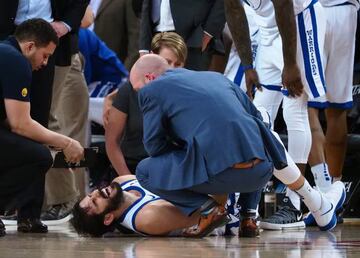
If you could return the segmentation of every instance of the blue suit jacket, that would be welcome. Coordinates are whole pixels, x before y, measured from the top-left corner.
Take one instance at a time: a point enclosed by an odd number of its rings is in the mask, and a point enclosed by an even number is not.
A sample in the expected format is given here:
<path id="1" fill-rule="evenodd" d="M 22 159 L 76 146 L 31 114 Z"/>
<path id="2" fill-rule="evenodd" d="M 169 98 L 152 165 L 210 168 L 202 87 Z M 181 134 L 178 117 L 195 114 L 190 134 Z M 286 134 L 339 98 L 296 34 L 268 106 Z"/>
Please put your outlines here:
<path id="1" fill-rule="evenodd" d="M 139 91 L 139 102 L 144 118 L 144 146 L 151 158 L 143 164 L 148 164 L 149 179 L 151 184 L 160 189 L 172 190 L 185 188 L 205 182 L 212 176 L 232 166 L 236 163 L 249 161 L 255 158 L 266 159 L 267 152 L 278 169 L 287 166 L 284 149 L 263 122 L 260 114 L 244 93 L 237 86 L 220 74 L 212 72 L 196 72 L 184 69 L 169 70 Z"/>

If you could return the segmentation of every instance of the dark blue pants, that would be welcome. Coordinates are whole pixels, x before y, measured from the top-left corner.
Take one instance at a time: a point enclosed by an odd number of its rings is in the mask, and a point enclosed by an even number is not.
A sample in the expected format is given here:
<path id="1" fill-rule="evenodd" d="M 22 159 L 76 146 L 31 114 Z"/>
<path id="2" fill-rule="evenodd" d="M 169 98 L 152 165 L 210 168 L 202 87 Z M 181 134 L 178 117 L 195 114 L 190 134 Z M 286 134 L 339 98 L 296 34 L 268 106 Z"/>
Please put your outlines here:
<path id="1" fill-rule="evenodd" d="M 252 193 L 244 196 L 243 205 L 247 208 L 255 209 L 258 204 L 259 193 L 272 176 L 273 168 L 273 162 L 266 160 L 249 169 L 237 169 L 229 168 L 219 173 L 204 183 L 180 190 L 170 190 L 158 189 L 149 184 L 149 180 L 148 169 L 141 169 L 141 166 L 138 166 L 136 175 L 139 182 L 144 188 L 158 195 L 162 198 L 174 204 L 185 214 L 189 215 L 201 207 L 204 203 L 210 199 L 209 194 L 227 194 L 236 192 L 245 193 Z"/>
<path id="2" fill-rule="evenodd" d="M 0 211 L 18 209 L 18 218 L 40 218 L 41 210 L 44 196 L 45 178 L 46 173 L 52 164 L 52 157 L 48 148 L 41 144 L 16 134 L 7 129 L 0 126 L 0 140 L 1 144 L 0 151 Z"/>

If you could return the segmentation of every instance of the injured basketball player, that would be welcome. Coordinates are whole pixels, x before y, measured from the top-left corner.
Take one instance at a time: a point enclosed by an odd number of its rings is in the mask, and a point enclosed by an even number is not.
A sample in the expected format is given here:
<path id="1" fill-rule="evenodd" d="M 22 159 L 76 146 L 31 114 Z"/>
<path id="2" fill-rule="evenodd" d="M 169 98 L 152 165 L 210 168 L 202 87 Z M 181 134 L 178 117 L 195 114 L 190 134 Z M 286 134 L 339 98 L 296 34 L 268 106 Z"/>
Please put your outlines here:
<path id="1" fill-rule="evenodd" d="M 166 236 L 180 236 L 184 234 L 184 230 L 198 224 L 199 223 L 201 206 L 198 212 L 193 213 L 190 217 L 182 213 L 176 206 L 141 187 L 134 175 L 127 175 L 115 178 L 111 184 L 107 187 L 93 191 L 75 205 L 73 212 L 73 218 L 71 222 L 75 229 L 80 234 L 95 236 L 100 236 L 121 226 L 141 235 Z M 211 212 L 215 209 L 220 216 L 226 214 L 225 209 L 221 210 L 216 206 L 210 208 Z M 226 218 L 222 223 L 223 224 L 227 222 Z M 209 210 L 208 206 L 205 210 Z"/>

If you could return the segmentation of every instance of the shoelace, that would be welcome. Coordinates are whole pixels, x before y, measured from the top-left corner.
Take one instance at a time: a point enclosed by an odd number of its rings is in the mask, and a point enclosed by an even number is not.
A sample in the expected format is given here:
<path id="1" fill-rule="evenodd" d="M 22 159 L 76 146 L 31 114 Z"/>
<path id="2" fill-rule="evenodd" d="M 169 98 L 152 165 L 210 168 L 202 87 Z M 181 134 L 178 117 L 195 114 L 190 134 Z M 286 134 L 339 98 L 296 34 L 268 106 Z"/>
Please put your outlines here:
<path id="1" fill-rule="evenodd" d="M 289 217 L 290 214 L 293 215 L 293 214 L 298 212 L 297 210 L 287 206 L 281 206 L 279 210 L 274 214 L 270 217 L 274 219 L 276 218 L 280 218 Z M 292 216 L 291 217 L 292 220 L 296 220 L 296 216 Z"/>
<path id="2" fill-rule="evenodd" d="M 61 205 L 55 205 L 45 213 L 49 216 L 57 216 L 59 211 L 61 207 Z"/>

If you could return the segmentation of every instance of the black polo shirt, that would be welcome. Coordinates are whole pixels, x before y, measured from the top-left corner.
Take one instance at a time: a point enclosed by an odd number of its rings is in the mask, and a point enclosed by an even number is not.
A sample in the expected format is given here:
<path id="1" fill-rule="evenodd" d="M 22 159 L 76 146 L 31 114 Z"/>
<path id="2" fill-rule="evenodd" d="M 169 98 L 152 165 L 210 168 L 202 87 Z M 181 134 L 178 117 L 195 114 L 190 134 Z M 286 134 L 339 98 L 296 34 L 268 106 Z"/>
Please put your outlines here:
<path id="1" fill-rule="evenodd" d="M 6 111 L 4 103 L 4 99 L 12 99 L 16 100 L 30 102 L 30 88 L 32 77 L 32 71 L 30 62 L 25 57 L 22 53 L 19 45 L 16 39 L 11 35 L 7 40 L 0 42 L 0 121 L 4 121 L 6 118 Z"/>

